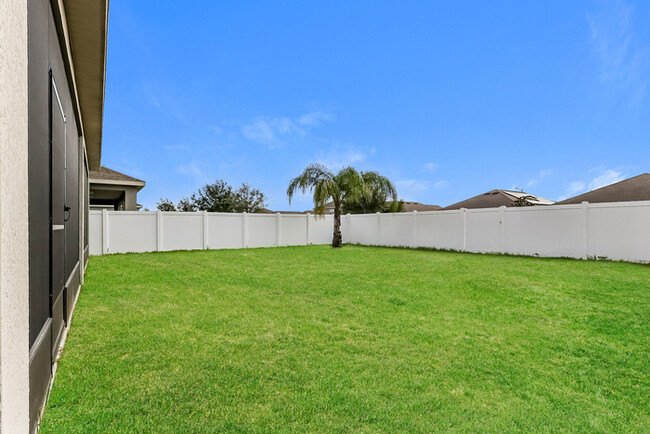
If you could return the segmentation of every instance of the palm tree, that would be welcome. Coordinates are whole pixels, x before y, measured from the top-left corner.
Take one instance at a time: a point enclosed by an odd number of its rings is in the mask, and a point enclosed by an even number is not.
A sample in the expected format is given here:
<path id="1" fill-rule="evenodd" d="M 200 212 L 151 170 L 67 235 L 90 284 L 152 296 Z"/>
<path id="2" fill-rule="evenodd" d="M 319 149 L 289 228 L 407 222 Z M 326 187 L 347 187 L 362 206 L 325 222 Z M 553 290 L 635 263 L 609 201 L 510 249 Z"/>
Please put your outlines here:
<path id="1" fill-rule="evenodd" d="M 343 212 L 355 214 L 361 214 L 381 212 L 399 212 L 403 207 L 403 203 L 398 200 L 397 190 L 392 182 L 386 177 L 373 170 L 368 172 L 361 172 L 361 176 L 363 180 L 363 184 L 360 195 L 356 198 L 348 197 L 343 202 Z"/>
<path id="2" fill-rule="evenodd" d="M 324 215 L 324 206 L 330 199 L 334 204 L 334 225 L 332 247 L 341 247 L 342 243 L 341 226 L 341 211 L 344 200 L 357 198 L 361 195 L 364 182 L 360 173 L 352 167 L 344 167 L 336 175 L 322 164 L 310 164 L 299 176 L 291 180 L 287 190 L 287 195 L 290 203 L 295 192 L 299 190 L 304 193 L 313 190 L 314 211 L 315 215 Z"/>

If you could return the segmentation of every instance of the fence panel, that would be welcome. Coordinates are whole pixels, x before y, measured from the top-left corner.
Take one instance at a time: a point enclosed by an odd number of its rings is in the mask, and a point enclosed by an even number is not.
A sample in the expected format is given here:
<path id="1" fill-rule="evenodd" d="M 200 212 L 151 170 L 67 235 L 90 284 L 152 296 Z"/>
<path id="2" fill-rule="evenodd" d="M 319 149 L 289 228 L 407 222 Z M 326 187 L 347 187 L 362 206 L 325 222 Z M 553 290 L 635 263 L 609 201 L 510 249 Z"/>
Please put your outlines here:
<path id="1" fill-rule="evenodd" d="M 280 245 L 284 246 L 303 245 L 307 245 L 307 215 L 301 215 L 283 214 L 280 219 Z"/>
<path id="2" fill-rule="evenodd" d="M 389 246 L 411 246 L 413 239 L 413 217 L 412 213 L 388 213 L 379 215 L 379 241 L 377 244 Z"/>
<path id="3" fill-rule="evenodd" d="M 613 206 L 609 204 L 595 204 L 590 206 L 587 219 L 588 231 L 588 251 L 590 257 L 597 257 L 637 261 L 645 257 L 646 262 L 650 260 L 650 202 L 638 203 L 627 202 Z"/>
<path id="4" fill-rule="evenodd" d="M 548 257 L 571 257 L 578 258 L 583 257 L 583 229 L 580 205 L 566 205 L 541 208 L 534 207 L 508 208 L 505 212 L 505 253 L 524 255 L 536 255 Z"/>
<path id="5" fill-rule="evenodd" d="M 277 232 L 278 227 L 277 223 L 278 215 L 256 214 L 247 214 L 247 247 L 269 247 L 278 245 Z"/>
<path id="6" fill-rule="evenodd" d="M 379 226 L 378 225 L 379 217 L 374 214 L 364 214 L 360 215 L 346 215 L 341 217 L 344 224 L 344 242 L 367 245 L 375 245 L 379 244 L 378 231 Z"/>
<path id="7" fill-rule="evenodd" d="M 334 219 L 332 215 L 321 216 L 309 215 L 309 244 L 330 244 L 332 240 Z M 346 239 L 347 234 L 343 230 L 344 242 L 348 242 Z"/>
<path id="8" fill-rule="evenodd" d="M 161 250 L 165 251 L 182 250 L 192 250 L 203 249 L 203 213 L 162 212 L 162 246 Z"/>
<path id="9" fill-rule="evenodd" d="M 225 213 L 208 213 L 208 249 L 236 249 L 244 247 L 243 240 L 243 218 L 241 214 Z"/>
<path id="10" fill-rule="evenodd" d="M 453 210 L 451 211 L 428 211 L 417 214 L 416 222 L 417 246 L 421 247 L 458 250 L 462 249 L 461 233 L 462 229 L 460 211 Z"/>
<path id="11" fill-rule="evenodd" d="M 108 213 L 108 221 L 110 230 L 109 234 L 108 253 L 120 253 L 150 251 L 155 251 L 157 248 L 157 237 L 156 212 L 147 212 L 127 211 L 129 212 L 112 213 Z"/>
<path id="12" fill-rule="evenodd" d="M 103 237 L 102 232 L 103 228 L 102 221 L 102 211 L 92 210 L 89 213 L 88 229 L 89 237 L 89 255 L 102 255 L 102 241 Z"/>

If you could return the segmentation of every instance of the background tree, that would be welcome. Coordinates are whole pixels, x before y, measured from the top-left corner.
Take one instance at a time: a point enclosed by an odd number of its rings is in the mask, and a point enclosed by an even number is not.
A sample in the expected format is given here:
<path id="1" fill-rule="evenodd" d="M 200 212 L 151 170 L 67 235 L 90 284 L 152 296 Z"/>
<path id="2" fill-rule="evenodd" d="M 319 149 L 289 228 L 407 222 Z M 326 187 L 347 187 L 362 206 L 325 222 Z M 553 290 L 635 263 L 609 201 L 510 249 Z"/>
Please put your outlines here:
<path id="1" fill-rule="evenodd" d="M 162 211 L 177 211 L 176 207 L 172 201 L 167 198 L 161 198 L 159 202 L 157 204 L 157 210 Z"/>
<path id="2" fill-rule="evenodd" d="M 291 180 L 287 190 L 287 194 L 290 204 L 294 194 L 298 191 L 306 192 L 313 191 L 314 213 L 318 215 L 324 215 L 324 205 L 331 200 L 334 204 L 334 223 L 332 247 L 341 247 L 342 243 L 341 224 L 341 213 L 343 201 L 347 199 L 355 200 L 362 193 L 363 181 L 361 174 L 351 167 L 345 167 L 335 174 L 322 164 L 311 164 L 297 177 Z"/>
<path id="3" fill-rule="evenodd" d="M 513 200 L 512 206 L 516 207 L 533 206 L 535 205 L 529 201 L 537 199 L 533 196 L 531 195 L 527 195 L 517 198 L 514 202 Z"/>
<path id="4" fill-rule="evenodd" d="M 233 208 L 233 212 L 241 212 L 254 213 L 260 211 L 267 206 L 266 198 L 261 191 L 252 187 L 248 183 L 243 183 L 241 187 L 237 189 L 234 193 Z"/>
<path id="5" fill-rule="evenodd" d="M 219 180 L 212 184 L 207 184 L 191 197 L 191 201 L 196 210 L 212 212 L 234 212 L 235 194 L 232 187 L 228 183 L 223 180 Z"/>
<path id="6" fill-rule="evenodd" d="M 382 212 L 400 212 L 403 207 L 403 202 L 398 200 L 397 191 L 393 183 L 386 177 L 374 171 L 368 172 L 361 172 L 363 183 L 360 194 L 355 197 L 349 197 L 343 200 L 343 213 L 359 214 Z"/>
<path id="7" fill-rule="evenodd" d="M 198 211 L 198 207 L 196 206 L 195 199 L 195 195 L 190 196 L 192 197 L 186 198 L 182 198 L 179 202 L 177 206 L 177 210 L 181 212 L 194 212 Z"/>
<path id="8" fill-rule="evenodd" d="M 396 201 L 390 201 L 386 203 L 386 208 L 384 212 L 394 213 L 403 212 L 405 211 L 405 205 L 403 200 L 400 200 Z"/>
<path id="9" fill-rule="evenodd" d="M 244 183 L 235 191 L 225 180 L 219 180 L 212 184 L 207 184 L 189 197 L 184 197 L 175 206 L 172 201 L 166 198 L 162 199 L 158 202 L 158 209 L 162 211 L 169 211 L 192 212 L 200 211 L 217 212 L 247 212 L 252 213 L 261 211 L 261 209 L 267 206 L 266 198 L 262 192 L 246 183 Z"/>

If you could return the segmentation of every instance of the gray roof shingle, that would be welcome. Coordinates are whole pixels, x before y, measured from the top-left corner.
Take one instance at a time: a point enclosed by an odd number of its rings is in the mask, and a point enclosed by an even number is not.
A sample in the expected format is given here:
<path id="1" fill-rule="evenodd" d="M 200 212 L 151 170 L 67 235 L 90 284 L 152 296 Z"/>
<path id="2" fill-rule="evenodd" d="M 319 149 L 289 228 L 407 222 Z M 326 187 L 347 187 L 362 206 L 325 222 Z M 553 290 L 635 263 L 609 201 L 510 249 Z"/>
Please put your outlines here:
<path id="1" fill-rule="evenodd" d="M 591 203 L 618 202 L 650 200 L 650 173 L 645 173 L 634 177 L 603 187 L 572 197 L 557 203 L 558 204 L 578 204 L 584 201 Z"/>

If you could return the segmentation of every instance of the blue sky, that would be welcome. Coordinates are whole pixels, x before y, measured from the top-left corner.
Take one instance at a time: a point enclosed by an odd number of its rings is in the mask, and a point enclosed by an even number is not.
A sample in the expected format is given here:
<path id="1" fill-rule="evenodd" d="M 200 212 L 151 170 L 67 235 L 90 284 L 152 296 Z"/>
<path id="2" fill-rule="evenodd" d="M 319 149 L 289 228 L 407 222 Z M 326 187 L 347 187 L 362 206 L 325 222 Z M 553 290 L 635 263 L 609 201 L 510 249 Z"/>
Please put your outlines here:
<path id="1" fill-rule="evenodd" d="M 444 206 L 495 188 L 517 188 L 555 200 L 650 170 L 650 1 L 501 2 L 233 1 L 178 2 L 112 0 L 110 7 L 108 58 L 103 141 L 103 165 L 148 181 L 138 201 L 152 210 L 161 196 L 176 200 L 219 178 L 236 185 L 247 181 L 268 195 L 271 210 L 311 209 L 309 197 L 297 197 L 290 208 L 285 193 L 288 182 L 310 162 L 321 162 L 333 168 L 348 164 L 363 170 L 377 170 L 395 181 L 401 198 Z"/>

